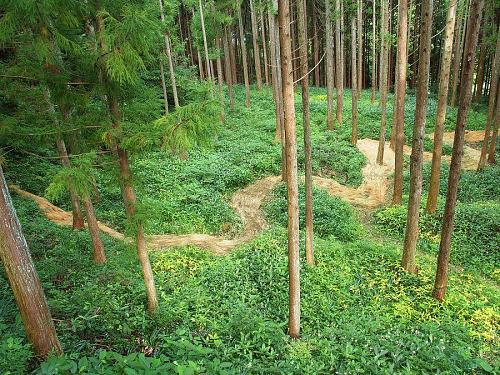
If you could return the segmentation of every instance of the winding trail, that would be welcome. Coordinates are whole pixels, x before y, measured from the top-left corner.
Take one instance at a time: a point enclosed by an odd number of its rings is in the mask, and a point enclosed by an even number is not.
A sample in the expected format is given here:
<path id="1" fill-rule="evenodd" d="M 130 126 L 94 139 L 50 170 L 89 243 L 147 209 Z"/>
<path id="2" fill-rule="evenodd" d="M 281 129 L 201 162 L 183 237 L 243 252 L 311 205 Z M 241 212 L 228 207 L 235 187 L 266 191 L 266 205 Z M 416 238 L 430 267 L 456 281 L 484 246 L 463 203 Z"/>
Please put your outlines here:
<path id="1" fill-rule="evenodd" d="M 242 231 L 237 238 L 229 239 L 212 235 L 195 233 L 183 235 L 168 234 L 147 236 L 148 247 L 152 250 L 191 245 L 208 250 L 216 255 L 225 255 L 239 245 L 249 242 L 261 232 L 267 225 L 261 210 L 261 206 L 269 194 L 281 180 L 281 176 L 270 176 L 261 179 L 250 185 L 238 191 L 232 196 L 230 205 L 240 216 L 244 226 Z M 394 153 L 387 142 L 385 146 L 383 165 L 377 165 L 376 160 L 378 141 L 370 139 L 363 139 L 358 141 L 357 146 L 367 159 L 367 163 L 362 171 L 363 177 L 362 184 L 357 188 L 346 186 L 331 179 L 316 176 L 312 178 L 315 185 L 328 191 L 331 195 L 340 197 L 357 207 L 363 209 L 373 209 L 385 203 L 390 183 L 390 178 L 394 168 Z M 10 185 L 11 190 L 24 197 L 34 200 L 45 215 L 49 220 L 59 225 L 72 226 L 72 213 L 65 211 L 51 203 L 46 199 L 23 190 L 19 186 Z M 470 169 L 475 170 L 479 157 L 479 152 L 467 146 L 465 150 L 462 165 L 463 169 Z M 99 222 L 99 227 L 101 231 L 116 239 L 130 241 L 121 233 Z M 453 142 L 453 133 L 446 133 L 444 139 L 445 143 Z M 424 160 L 428 161 L 432 160 L 432 153 L 424 152 Z M 411 154 L 411 147 L 404 146 L 404 154 Z M 479 135 L 475 134 L 469 139 L 477 139 Z M 450 157 L 443 157 L 445 162 Z"/>

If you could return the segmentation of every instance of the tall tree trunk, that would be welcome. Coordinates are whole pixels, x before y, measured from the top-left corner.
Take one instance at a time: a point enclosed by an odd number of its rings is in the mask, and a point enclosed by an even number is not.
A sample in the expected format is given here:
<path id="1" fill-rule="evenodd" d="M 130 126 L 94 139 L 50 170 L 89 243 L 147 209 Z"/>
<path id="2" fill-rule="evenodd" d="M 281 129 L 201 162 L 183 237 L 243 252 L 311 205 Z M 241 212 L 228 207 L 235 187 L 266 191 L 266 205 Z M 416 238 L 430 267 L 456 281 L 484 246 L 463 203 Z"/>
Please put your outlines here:
<path id="1" fill-rule="evenodd" d="M 202 0 L 199 0 L 199 4 L 200 18 L 201 22 L 203 39 L 205 56 L 206 64 L 206 70 L 209 81 L 212 81 L 214 77 L 211 68 L 209 54 L 208 50 L 208 46 L 205 27 L 204 16 L 203 9 Z"/>
<path id="2" fill-rule="evenodd" d="M 308 50 L 306 0 L 297 0 L 298 37 L 300 58 L 300 71 L 302 90 L 302 97 L 303 119 L 304 133 L 305 187 L 306 193 L 305 208 L 306 220 L 305 224 L 306 228 L 306 239 L 305 244 L 307 264 L 314 264 L 313 243 L 313 225 L 312 186 L 312 155 L 309 98 Z"/>
<path id="3" fill-rule="evenodd" d="M 221 115 L 221 123 L 224 123 L 225 117 L 224 106 L 225 108 L 225 98 L 223 86 L 223 79 L 222 64 L 220 55 L 220 51 L 217 56 L 216 65 L 217 63 L 217 71 L 219 92 L 220 98 L 221 112 L 220 117 Z M 221 48 L 221 39 L 219 35 L 217 35 L 216 37 L 216 41 L 218 52 Z"/>
<path id="4" fill-rule="evenodd" d="M 83 197 L 83 201 L 86 212 L 88 227 L 92 242 L 93 246 L 93 259 L 95 263 L 99 264 L 103 264 L 107 262 L 103 243 L 100 237 L 100 232 L 93 205 L 91 198 L 87 195 L 88 196 Z"/>
<path id="5" fill-rule="evenodd" d="M 317 21 L 316 14 L 313 14 L 313 34 L 314 32 L 313 39 L 313 59 L 315 68 L 314 71 L 314 84 L 317 88 L 321 86 L 320 79 L 320 75 L 319 50 L 319 43 Z M 313 6 L 313 12 L 316 6 Z"/>
<path id="6" fill-rule="evenodd" d="M 179 108 L 179 103 L 176 82 L 171 49 L 169 36 L 166 34 L 164 34 L 165 51 L 167 59 L 169 66 L 170 77 L 173 95 L 174 102 L 175 108 Z M 163 4 L 163 0 L 159 0 L 160 13 L 162 24 L 165 24 L 165 20 Z M 164 91 L 165 97 L 165 102 L 167 97 Z M 168 106 L 168 104 L 166 101 L 165 105 Z M 166 109 L 167 114 L 169 109 Z M 163 71 L 162 65 L 161 70 Z M 163 78 L 163 72 L 162 75 Z"/>
<path id="7" fill-rule="evenodd" d="M 262 41 L 263 54 L 264 66 L 265 82 L 266 86 L 269 86 L 269 69 L 268 64 L 267 45 L 267 41 L 265 36 L 265 32 L 264 15 L 262 9 L 260 13 L 261 37 Z"/>
<path id="8" fill-rule="evenodd" d="M 358 45 L 357 66 L 358 72 L 357 70 L 358 90 L 360 94 L 363 87 L 363 14 L 362 10 L 363 8 L 363 4 L 362 0 L 358 0 L 357 5 L 357 27 Z M 351 52 L 354 53 L 354 51 Z"/>
<path id="9" fill-rule="evenodd" d="M 407 52 L 408 0 L 399 0 L 398 31 L 397 54 L 397 66 L 396 83 L 397 89 L 394 102 L 395 122 L 393 125 L 393 133 L 395 130 L 395 165 L 394 188 L 392 203 L 394 205 L 400 204 L 402 200 L 403 176 L 403 157 L 404 135 L 404 115 L 406 87 L 407 59 Z"/>
<path id="10" fill-rule="evenodd" d="M 343 48 L 343 37 L 341 34 L 343 31 L 341 4 L 342 0 L 335 0 L 336 2 L 335 12 L 336 14 L 335 33 L 336 65 L 335 69 L 336 73 L 336 89 L 337 97 L 336 120 L 339 126 L 342 124 L 343 102 L 344 71 Z"/>
<path id="11" fill-rule="evenodd" d="M 376 0 L 372 0 L 373 4 L 372 15 L 372 60 L 371 91 L 371 103 L 374 103 L 376 96 Z M 384 137 L 385 140 L 385 134 Z"/>
<path id="12" fill-rule="evenodd" d="M 477 70 L 475 94 L 473 98 L 473 102 L 479 102 L 482 97 L 484 82 L 485 74 L 485 63 L 487 55 L 487 49 L 483 40 L 481 44 Z"/>
<path id="13" fill-rule="evenodd" d="M 331 11 L 330 0 L 325 0 L 325 9 L 326 47 L 326 68 L 327 90 L 327 127 L 330 131 L 334 129 L 333 109 L 333 98 L 334 76 L 334 50 L 333 33 L 331 17 Z"/>
<path id="14" fill-rule="evenodd" d="M 293 84 L 292 59 L 290 28 L 290 9 L 288 0 L 280 0 L 278 3 L 278 12 L 280 35 L 281 65 L 283 83 L 282 87 L 284 103 L 284 118 L 286 151 L 288 202 L 288 259 L 289 281 L 289 316 L 288 333 L 293 338 L 298 338 L 300 333 L 300 296 L 299 231 L 298 192 L 297 157 L 295 115 L 294 92 Z"/>
<path id="15" fill-rule="evenodd" d="M 358 81 L 357 73 L 359 73 L 358 65 L 356 59 L 356 33 L 357 21 L 355 16 L 353 15 L 351 19 L 351 67 L 352 99 L 352 127 L 351 142 L 353 145 L 357 145 L 358 131 L 358 89 L 360 86 L 361 81 Z M 357 5 L 360 6 L 359 0 Z"/>
<path id="16" fill-rule="evenodd" d="M 226 79 L 226 83 L 228 88 L 228 92 L 230 103 L 230 110 L 233 111 L 234 109 L 234 102 L 233 79 L 233 75 L 231 71 L 231 66 L 232 66 L 230 54 L 229 42 L 228 31 L 227 27 L 225 27 L 224 34 L 224 63 Z"/>
<path id="17" fill-rule="evenodd" d="M 235 44 L 233 40 L 233 35 L 232 28 L 228 26 L 228 45 L 230 53 L 231 62 L 232 82 L 234 84 L 238 84 L 237 66 L 236 51 Z"/>
<path id="18" fill-rule="evenodd" d="M 237 13 L 238 13 L 239 29 L 242 58 L 242 61 L 244 77 L 246 97 L 246 108 L 250 107 L 250 91 L 249 80 L 247 60 L 247 53 L 246 49 L 244 32 L 243 27 L 243 23 L 241 10 L 241 6 L 238 6 Z"/>
<path id="19" fill-rule="evenodd" d="M 381 31 L 380 35 L 381 41 L 381 50 L 380 54 L 381 58 L 380 63 L 381 78 L 380 76 L 381 86 L 380 94 L 381 116 L 381 123 L 379 141 L 377 156 L 377 163 L 383 166 L 386 133 L 387 111 L 387 106 L 388 84 L 387 80 L 388 70 L 388 60 L 389 56 L 388 45 L 388 26 L 389 22 L 388 5 L 387 0 L 380 0 L 381 8 Z"/>
<path id="20" fill-rule="evenodd" d="M 168 106 L 168 98 L 166 84 L 165 78 L 164 69 L 163 63 L 160 55 L 160 74 L 162 87 L 164 102 L 164 107 L 165 115 L 168 115 L 169 111 Z"/>
<path id="21" fill-rule="evenodd" d="M 135 217 L 136 211 L 137 201 L 132 181 L 132 176 L 130 171 L 127 151 L 123 149 L 117 143 L 116 148 L 119 160 L 119 166 L 120 178 L 123 188 L 124 204 L 129 221 L 134 222 L 136 230 L 136 239 L 138 256 L 142 272 L 146 290 L 147 300 L 147 306 L 148 312 L 152 314 L 157 310 L 158 302 L 154 280 L 151 266 L 145 240 L 143 227 L 141 218 Z M 118 102 L 114 95 L 109 95 L 109 105 L 114 128 L 118 129 L 121 127 L 120 122 L 120 116 Z"/>
<path id="22" fill-rule="evenodd" d="M 481 22 L 482 12 L 484 4 L 484 0 L 471 0 L 470 13 L 467 25 L 467 32 L 462 65 L 462 72 L 460 81 L 461 85 L 456 127 L 448 180 L 448 189 L 442 223 L 441 236 L 434 289 L 432 295 L 441 302 L 444 299 L 447 287 L 448 275 L 448 268 L 454 217 L 461 166 L 466 123 L 472 96 L 472 84 L 475 61 L 475 54 L 477 46 L 479 29 Z"/>
<path id="23" fill-rule="evenodd" d="M 198 49 L 197 52 L 197 56 L 199 72 L 200 80 L 203 80 L 205 76 L 201 54 L 200 53 Z"/>
<path id="24" fill-rule="evenodd" d="M 418 224 L 422 192 L 423 147 L 423 139 L 425 135 L 425 126 L 427 111 L 429 80 L 430 63 L 433 5 L 433 0 L 423 0 L 421 7 L 421 20 L 419 54 L 418 78 L 415 117 L 413 130 L 412 149 L 410 165 L 410 187 L 408 208 L 407 223 L 405 233 L 402 262 L 402 266 L 407 272 L 416 273 L 417 269 L 415 256 L 419 231 Z"/>
<path id="25" fill-rule="evenodd" d="M 496 108 L 495 112 L 496 112 L 495 116 L 493 132 L 492 131 L 491 141 L 489 146 L 489 150 L 488 161 L 491 164 L 496 164 L 495 156 L 496 150 L 496 144 L 499 130 L 500 120 L 500 94 L 497 94 L 497 100 Z M 500 83 L 497 83 L 497 93 L 500 91 Z"/>
<path id="26" fill-rule="evenodd" d="M 440 175 L 442 152 L 442 146 L 444 126 L 446 115 L 447 104 L 450 76 L 450 72 L 454 34 L 456 18 L 457 1 L 451 1 L 448 6 L 447 19 L 445 29 L 444 42 L 438 92 L 438 104 L 436 116 L 436 122 L 434 132 L 434 144 L 432 161 L 430 182 L 428 196 L 426 204 L 426 213 L 433 213 L 436 211 L 440 180 Z"/>
<path id="27" fill-rule="evenodd" d="M 62 349 L 58 339 L 42 286 L 33 262 L 10 196 L 1 166 L 0 167 L 0 258 L 3 264 L 25 328 L 25 333 L 35 352 L 39 356 L 46 358 L 52 351 L 56 354 L 62 354 Z"/>
<path id="28" fill-rule="evenodd" d="M 453 82 L 451 96 L 450 101 L 450 105 L 454 107 L 456 106 L 457 92 L 459 84 L 460 70 L 461 60 L 462 62 L 464 40 L 466 32 L 467 23 L 466 22 L 468 10 L 468 6 L 463 10 L 463 14 L 459 16 L 458 20 L 460 37 L 458 33 L 456 35 L 456 44 L 454 48 L 453 59 Z M 468 5 L 470 0 L 466 0 Z"/>
<path id="29" fill-rule="evenodd" d="M 260 51 L 258 41 L 258 29 L 257 24 L 256 17 L 253 4 L 253 0 L 249 0 L 250 7 L 250 11 L 252 30 L 253 51 L 254 56 L 255 66 L 256 77 L 257 89 L 260 91 L 262 88 L 262 75 L 260 57 Z"/>

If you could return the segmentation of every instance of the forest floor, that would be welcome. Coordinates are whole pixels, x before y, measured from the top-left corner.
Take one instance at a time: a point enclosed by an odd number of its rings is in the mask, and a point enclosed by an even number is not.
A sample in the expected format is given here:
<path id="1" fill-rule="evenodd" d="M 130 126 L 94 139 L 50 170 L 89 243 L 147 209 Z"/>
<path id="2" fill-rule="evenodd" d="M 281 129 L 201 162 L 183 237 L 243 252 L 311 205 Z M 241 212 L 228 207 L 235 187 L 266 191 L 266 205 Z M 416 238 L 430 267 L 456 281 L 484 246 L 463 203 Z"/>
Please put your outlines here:
<path id="1" fill-rule="evenodd" d="M 235 193 L 231 199 L 231 206 L 240 217 L 243 224 L 243 230 L 236 239 L 226 239 L 222 237 L 206 234 L 196 233 L 180 235 L 170 234 L 157 234 L 148 236 L 147 243 L 150 249 L 161 249 L 186 246 L 194 246 L 208 250 L 217 255 L 224 255 L 236 247 L 253 239 L 267 226 L 261 208 L 264 201 L 281 180 L 281 176 L 270 176 L 260 179 Z M 360 139 L 356 145 L 368 161 L 362 171 L 363 177 L 361 185 L 356 188 L 343 185 L 330 178 L 313 176 L 314 185 L 326 190 L 330 195 L 342 198 L 354 206 L 363 209 L 375 209 L 385 203 L 390 182 L 390 177 L 394 170 L 394 153 L 387 142 L 385 145 L 383 166 L 376 162 L 379 141 L 371 139 Z M 34 200 L 48 219 L 59 225 L 72 226 L 72 213 L 59 208 L 44 198 L 23 190 L 18 185 L 10 185 L 11 190 L 23 196 Z M 466 170 L 474 170 L 479 160 L 479 152 L 469 146 L 465 146 L 462 168 Z M 100 222 L 99 227 L 101 231 L 116 239 L 125 240 L 125 235 Z M 484 137 L 484 131 L 474 131 L 466 133 L 466 142 L 480 142 Z M 449 132 L 444 134 L 443 140 L 449 145 L 453 144 L 454 132 Z M 432 153 L 424 151 L 424 161 L 432 161 Z M 405 145 L 404 150 L 405 155 L 411 155 L 411 147 Z M 448 162 L 449 158 L 445 157 L 443 162 Z"/>
<path id="2" fill-rule="evenodd" d="M 191 150 L 185 161 L 160 149 L 131 153 L 131 166 L 150 247 L 169 251 L 151 251 L 150 256 L 160 303 L 156 316 L 145 313 L 144 283 L 125 217 L 114 158 L 102 155 L 95 160 L 95 178 L 100 195 L 93 198 L 101 225 L 108 263 L 97 267 L 92 260 L 92 243 L 87 231 L 72 231 L 69 196 L 45 199 L 47 189 L 60 169 L 53 150 L 33 149 L 38 156 L 10 153 L 4 168 L 7 180 L 13 187 L 13 201 L 48 300 L 66 356 L 39 363 L 30 350 L 5 274 L 0 274 L 0 369 L 14 373 L 146 373 L 162 373 L 227 374 L 434 373 L 490 373 L 499 372 L 500 265 L 500 166 L 489 166 L 482 172 L 475 171 L 476 160 L 471 158 L 461 176 L 452 249 L 449 288 L 444 304 L 431 298 L 443 208 L 446 192 L 450 143 L 445 144 L 437 213 L 421 215 L 417 275 L 406 274 L 400 267 L 409 185 L 408 158 L 405 154 L 404 193 L 402 206 L 385 205 L 390 192 L 394 154 L 386 147 L 384 167 L 375 164 L 381 109 L 370 101 L 370 91 L 363 91 L 360 100 L 358 146 L 350 145 L 350 93 L 346 91 L 344 124 L 330 133 L 325 127 L 326 90 L 311 89 L 311 106 L 314 190 L 315 267 L 306 264 L 301 250 L 301 340 L 290 340 L 285 331 L 288 313 L 287 226 L 286 188 L 280 179 L 281 146 L 274 141 L 275 125 L 271 92 L 252 90 L 252 109 L 244 108 L 244 88 L 236 87 L 236 111 L 227 112 L 225 125 L 219 127 L 211 143 Z M 481 136 L 486 118 L 484 104 L 472 108 L 467 127 Z M 303 175 L 303 151 L 300 95 L 296 95 L 299 175 Z M 415 98 L 407 95 L 405 137 L 409 147 Z M 432 151 L 431 133 L 437 100 L 430 98 L 425 151 Z M 425 161 L 422 202 L 425 202 L 431 166 Z M 445 130 L 452 131 L 457 110 L 449 107 Z M 299 183 L 301 229 L 304 221 L 304 185 Z M 480 142 L 468 134 L 466 144 L 477 151 Z M 388 119 L 392 110 L 389 98 Z"/>

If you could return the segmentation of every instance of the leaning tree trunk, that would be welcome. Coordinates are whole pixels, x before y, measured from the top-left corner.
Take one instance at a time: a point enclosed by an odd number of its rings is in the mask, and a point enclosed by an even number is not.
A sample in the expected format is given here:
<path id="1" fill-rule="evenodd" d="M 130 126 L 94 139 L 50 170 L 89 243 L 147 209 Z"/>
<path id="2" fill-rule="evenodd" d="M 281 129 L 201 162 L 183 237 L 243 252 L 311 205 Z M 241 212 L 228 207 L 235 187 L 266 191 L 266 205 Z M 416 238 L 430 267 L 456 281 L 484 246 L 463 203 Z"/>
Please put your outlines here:
<path id="1" fill-rule="evenodd" d="M 351 19 L 351 67 L 352 107 L 352 127 L 351 142 L 353 145 L 357 145 L 358 131 L 358 90 L 360 83 L 357 78 L 358 71 L 356 57 L 356 20 L 354 14 Z"/>
<path id="2" fill-rule="evenodd" d="M 490 142 L 490 138 L 491 126 L 495 118 L 495 114 L 496 100 L 498 100 L 497 87 L 499 82 L 500 58 L 500 27 L 499 27 L 496 47 L 495 54 L 491 71 L 491 81 L 489 97 L 488 111 L 488 115 L 484 138 L 483 140 L 480 157 L 477 169 L 481 170 L 485 167 L 486 158 L 488 150 L 488 146 Z"/>
<path id="3" fill-rule="evenodd" d="M 0 165 L 0 258 L 5 268 L 6 274 L 12 289 L 25 329 L 25 333 L 35 352 L 39 356 L 46 358 L 50 353 L 61 354 L 62 349 L 56 333 L 44 292 L 24 236 L 12 202 L 2 170 Z"/>
<path id="4" fill-rule="evenodd" d="M 387 111 L 387 106 L 388 84 L 387 80 L 388 72 L 388 60 L 389 56 L 387 35 L 389 22 L 388 5 L 387 0 L 381 0 L 380 5 L 381 3 L 381 49 L 380 56 L 381 54 L 380 65 L 381 75 L 380 79 L 381 83 L 380 97 L 381 113 L 381 123 L 379 141 L 377 156 L 377 162 L 379 165 L 383 165 L 385 145 L 386 133 Z"/>
<path id="5" fill-rule="evenodd" d="M 130 170 L 127 151 L 117 144 L 116 149 L 119 160 L 119 166 L 120 178 L 123 188 L 123 194 L 125 207 L 128 219 L 135 225 L 136 233 L 136 239 L 138 256 L 142 272 L 146 290 L 147 300 L 147 308 L 149 313 L 154 313 L 158 306 L 157 294 L 145 239 L 142 221 L 139 217 L 136 217 L 137 205 L 137 201 L 132 181 L 132 176 Z M 110 102 L 109 104 L 114 128 L 120 129 L 120 116 L 117 98 L 110 94 L 109 98 Z"/>
<path id="6" fill-rule="evenodd" d="M 333 110 L 333 105 L 334 71 L 333 28 L 332 30 L 331 13 L 330 0 L 325 0 L 325 9 L 326 47 L 326 69 L 327 91 L 327 128 L 332 131 L 334 127 Z"/>
<path id="7" fill-rule="evenodd" d="M 238 6 L 237 12 L 238 14 L 239 29 L 242 58 L 243 71 L 244 77 L 246 97 L 246 108 L 250 107 L 250 89 L 248 69 L 247 60 L 247 53 L 246 49 L 244 32 L 243 27 L 243 23 L 241 11 L 241 6 Z"/>
<path id="8" fill-rule="evenodd" d="M 372 63 L 371 90 L 371 103 L 374 103 L 376 96 L 376 0 L 372 0 L 373 2 L 372 17 Z M 385 134 L 384 137 L 385 139 Z"/>
<path id="9" fill-rule="evenodd" d="M 260 51 L 258 41 L 258 31 L 255 13 L 253 4 L 253 0 L 249 0 L 250 8 L 251 21 L 252 31 L 252 36 L 254 57 L 257 88 L 260 91 L 262 88 L 262 74 L 260 58 Z"/>
<path id="10" fill-rule="evenodd" d="M 462 72 L 460 81 L 461 85 L 456 127 L 448 180 L 448 189 L 442 223 L 441 236 L 434 289 L 432 294 L 434 298 L 440 301 L 444 299 L 446 293 L 448 278 L 448 268 L 453 228 L 453 223 L 460 175 L 466 123 L 472 96 L 472 87 L 475 59 L 475 54 L 478 40 L 479 28 L 481 21 L 484 0 L 471 0 L 469 19 L 467 25 L 467 32 L 462 65 Z"/>
<path id="11" fill-rule="evenodd" d="M 440 175 L 442 152 L 442 146 L 444 126 L 446 115 L 447 104 L 450 76 L 450 72 L 454 35 L 457 5 L 457 1 L 450 1 L 447 14 L 447 22 L 445 28 L 444 42 L 438 92 L 438 104 L 436 116 L 436 121 L 434 133 L 434 144 L 432 161 L 430 182 L 428 196 L 426 204 L 426 213 L 433 213 L 436 211 L 440 180 Z"/>
<path id="12" fill-rule="evenodd" d="M 309 81 L 308 66 L 307 29 L 306 0 L 297 0 L 298 37 L 300 58 L 300 71 L 302 90 L 303 123 L 304 131 L 305 186 L 306 194 L 305 206 L 306 220 L 305 224 L 306 228 L 306 237 L 305 246 L 307 263 L 312 265 L 314 264 L 313 243 L 313 229 L 312 182 L 312 157 L 311 134 L 310 120 L 309 101 Z"/>
<path id="13" fill-rule="evenodd" d="M 410 187 L 407 220 L 403 250 L 402 265 L 403 269 L 408 272 L 413 273 L 417 273 L 416 260 L 416 251 L 419 229 L 418 224 L 420 209 L 422 190 L 423 146 L 423 139 L 425 135 L 425 126 L 427 111 L 429 80 L 431 45 L 432 22 L 433 6 L 433 0 L 423 0 L 421 7 L 422 10 L 421 17 L 422 22 L 420 32 L 419 59 L 418 69 L 416 105 L 412 144 L 412 151 L 410 160 Z"/>
<path id="14" fill-rule="evenodd" d="M 336 4 L 335 11 L 336 15 L 335 32 L 335 46 L 336 54 L 335 52 L 336 64 L 335 70 L 336 74 L 336 89 L 337 97 L 336 120 L 338 125 L 342 125 L 343 103 L 344 70 L 343 51 L 343 37 L 341 34 L 343 28 L 342 21 L 343 18 L 341 14 L 341 0 L 336 0 Z"/>
<path id="15" fill-rule="evenodd" d="M 286 151 L 288 202 L 288 260 L 289 282 L 289 316 L 288 333 L 293 338 L 298 338 L 300 333 L 300 302 L 299 227 L 298 196 L 297 159 L 296 134 L 295 112 L 292 64 L 291 37 L 290 39 L 290 9 L 288 0 L 281 0 L 278 2 L 279 34 L 281 55 L 282 87 L 284 103 L 284 118 Z"/>
<path id="16" fill-rule="evenodd" d="M 392 200 L 393 205 L 400 204 L 402 200 L 403 180 L 403 157 L 404 135 L 404 115 L 406 87 L 407 61 L 407 42 L 408 4 L 408 0 L 399 0 L 398 30 L 396 80 L 396 93 L 394 101 L 395 122 L 393 125 L 395 152 L 395 163 L 394 190 Z"/>

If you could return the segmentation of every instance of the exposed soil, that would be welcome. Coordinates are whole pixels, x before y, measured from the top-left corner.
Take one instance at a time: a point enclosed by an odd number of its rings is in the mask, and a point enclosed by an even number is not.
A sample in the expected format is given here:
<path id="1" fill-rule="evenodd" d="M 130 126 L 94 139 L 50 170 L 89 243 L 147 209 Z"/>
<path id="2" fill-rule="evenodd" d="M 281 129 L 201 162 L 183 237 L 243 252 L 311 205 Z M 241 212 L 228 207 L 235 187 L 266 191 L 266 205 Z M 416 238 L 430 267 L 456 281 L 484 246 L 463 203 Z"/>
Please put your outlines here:
<path id="1" fill-rule="evenodd" d="M 262 205 L 265 199 L 281 180 L 281 176 L 268 176 L 236 192 L 231 199 L 231 206 L 241 217 L 243 224 L 243 231 L 236 239 L 225 239 L 221 237 L 205 234 L 194 234 L 178 235 L 172 234 L 148 236 L 148 246 L 151 250 L 191 245 L 208 250 L 217 255 L 225 255 L 237 246 L 250 241 L 266 227 L 266 222 L 261 210 Z M 384 153 L 384 165 L 377 165 L 376 160 L 378 141 L 370 139 L 363 139 L 358 141 L 357 146 L 367 159 L 367 163 L 363 170 L 363 182 L 358 188 L 348 187 L 328 178 L 313 176 L 313 181 L 316 186 L 326 189 L 331 195 L 340 197 L 357 207 L 363 209 L 373 209 L 384 204 L 390 182 L 390 177 L 394 169 L 394 153 L 386 142 Z M 46 199 L 27 192 L 15 185 L 10 185 L 10 189 L 20 195 L 34 200 L 47 218 L 58 225 L 67 226 L 72 226 L 72 212 L 67 212 L 52 204 Z M 475 169 L 479 158 L 479 152 L 469 147 L 465 147 L 462 163 L 463 169 Z M 124 235 L 99 222 L 99 227 L 101 231 L 116 239 L 127 240 Z M 479 138 L 479 132 L 467 132 L 466 141 Z M 445 133 L 445 142 L 453 141 L 452 133 Z M 429 161 L 433 158 L 431 153 L 425 152 L 424 159 Z M 411 148 L 405 146 L 404 153 L 411 154 Z"/>

